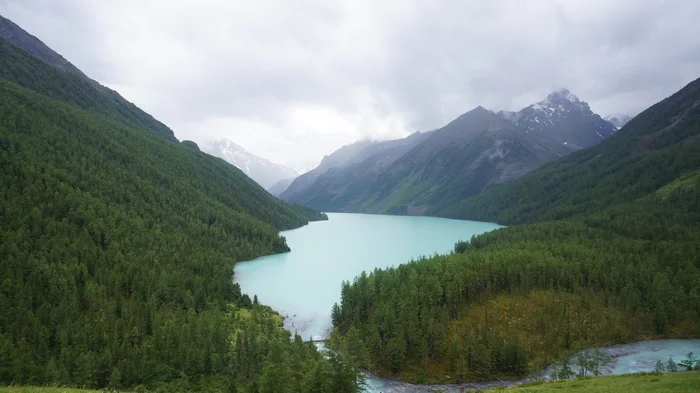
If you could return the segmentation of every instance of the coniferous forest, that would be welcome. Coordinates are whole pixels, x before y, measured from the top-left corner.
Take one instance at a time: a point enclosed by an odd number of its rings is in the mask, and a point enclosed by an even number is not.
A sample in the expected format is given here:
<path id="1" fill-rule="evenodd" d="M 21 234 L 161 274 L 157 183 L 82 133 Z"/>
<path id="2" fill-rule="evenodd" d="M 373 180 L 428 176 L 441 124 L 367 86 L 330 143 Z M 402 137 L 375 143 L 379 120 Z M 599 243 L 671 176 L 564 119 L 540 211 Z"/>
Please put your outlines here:
<path id="1" fill-rule="evenodd" d="M 696 80 L 674 95 L 643 112 L 606 141 L 549 164 L 520 179 L 458 203 L 443 213 L 451 217 L 495 221 L 510 226 L 456 244 L 453 254 L 423 259 L 394 268 L 364 273 L 342 286 L 342 303 L 333 308 L 333 323 L 339 333 L 357 331 L 368 354 L 364 366 L 379 373 L 415 381 L 468 381 L 521 376 L 583 348 L 655 337 L 698 337 L 700 333 L 700 105 L 700 80 Z"/>
<path id="2" fill-rule="evenodd" d="M 281 319 L 272 310 L 243 294 L 231 279 L 234 262 L 290 250 L 278 232 L 326 217 L 318 212 L 277 200 L 235 168 L 174 139 L 169 129 L 109 90 L 73 74 L 57 70 L 0 39 L 0 345 L 0 384 L 65 385 L 80 387 L 172 391 L 283 392 L 357 391 L 357 367 L 342 353 L 323 353 L 281 328 Z"/>

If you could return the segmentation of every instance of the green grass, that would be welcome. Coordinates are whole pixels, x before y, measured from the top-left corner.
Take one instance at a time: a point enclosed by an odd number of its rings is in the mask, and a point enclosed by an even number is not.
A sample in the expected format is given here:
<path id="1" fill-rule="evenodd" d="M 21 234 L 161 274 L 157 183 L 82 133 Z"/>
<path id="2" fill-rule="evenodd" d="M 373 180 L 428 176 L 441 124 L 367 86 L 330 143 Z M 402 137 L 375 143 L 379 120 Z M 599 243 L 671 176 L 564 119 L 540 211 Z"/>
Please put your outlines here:
<path id="1" fill-rule="evenodd" d="M 692 372 L 660 373 L 641 373 L 625 375 L 606 376 L 553 382 L 535 382 L 510 388 L 489 390 L 486 392 L 493 392 L 500 391 L 512 393 L 546 393 L 550 392 L 597 393 L 605 392 L 626 393 L 664 392 L 685 393 L 695 393 L 700 392 L 700 372 Z"/>
<path id="2" fill-rule="evenodd" d="M 102 393 L 102 390 L 90 390 L 73 388 L 63 387 L 41 387 L 25 386 L 23 387 L 0 387 L 0 393 Z M 122 393 L 127 393 L 123 391 L 119 391 Z"/>
<path id="3" fill-rule="evenodd" d="M 607 376 L 551 382 L 538 381 L 510 388 L 499 388 L 485 391 L 487 392 L 530 393 L 568 392 L 577 393 L 600 393 L 604 392 L 629 393 L 663 392 L 686 393 L 695 393 L 700 392 L 700 372 L 659 373 L 641 373 L 625 375 Z M 0 393 L 101 393 L 103 390 L 88 390 L 72 388 L 52 387 L 0 387 Z"/>

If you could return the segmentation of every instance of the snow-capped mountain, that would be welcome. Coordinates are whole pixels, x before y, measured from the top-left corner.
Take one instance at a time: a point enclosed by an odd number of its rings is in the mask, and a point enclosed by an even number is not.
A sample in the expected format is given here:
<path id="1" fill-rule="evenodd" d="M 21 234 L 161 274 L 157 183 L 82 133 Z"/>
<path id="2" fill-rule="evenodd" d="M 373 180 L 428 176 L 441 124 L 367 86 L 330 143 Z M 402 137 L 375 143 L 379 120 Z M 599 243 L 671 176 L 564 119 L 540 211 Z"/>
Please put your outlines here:
<path id="1" fill-rule="evenodd" d="M 573 148 L 582 148 L 597 144 L 614 133 L 617 129 L 614 125 L 603 119 L 597 114 L 592 111 L 587 103 L 581 100 L 566 89 L 560 89 L 549 94 L 545 100 L 531 105 L 518 112 L 501 111 L 496 114 L 510 121 L 525 129 L 527 133 L 531 133 L 557 143 L 569 146 Z"/>
<path id="2" fill-rule="evenodd" d="M 286 179 L 294 178 L 299 175 L 294 169 L 278 164 L 272 162 L 249 152 L 239 145 L 229 139 L 225 139 L 206 146 L 203 150 L 210 154 L 221 158 L 240 169 L 252 179 L 266 189 L 271 187 L 281 180 Z"/>
<path id="3" fill-rule="evenodd" d="M 616 114 L 612 115 L 607 115 L 604 119 L 612 124 L 618 129 L 622 128 L 628 122 L 632 119 L 632 117 L 628 115 L 620 114 Z"/>

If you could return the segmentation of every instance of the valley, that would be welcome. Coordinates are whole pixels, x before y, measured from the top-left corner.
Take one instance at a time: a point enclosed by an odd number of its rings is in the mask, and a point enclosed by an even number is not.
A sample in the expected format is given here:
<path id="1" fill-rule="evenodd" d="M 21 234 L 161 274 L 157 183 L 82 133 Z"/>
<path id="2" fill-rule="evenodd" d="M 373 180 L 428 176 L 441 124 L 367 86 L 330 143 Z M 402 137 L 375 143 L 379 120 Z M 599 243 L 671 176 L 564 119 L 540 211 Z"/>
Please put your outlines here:
<path id="1" fill-rule="evenodd" d="M 241 7 L 216 26 L 217 11 L 174 6 L 163 13 L 173 17 L 158 32 L 138 33 L 152 24 L 133 20 L 150 13 L 147 7 L 112 14 L 87 5 L 85 15 L 66 3 L 28 7 L 19 1 L 0 8 L 44 32 L 56 31 L 50 42 L 85 56 L 75 62 L 107 82 L 98 82 L 10 19 L 0 16 L 0 393 L 91 391 L 258 393 L 454 392 L 506 388 L 516 391 L 643 391 L 662 386 L 680 392 L 700 390 L 700 306 L 700 79 L 688 80 L 669 96 L 670 78 L 656 78 L 641 99 L 620 85 L 577 74 L 575 66 L 550 72 L 539 83 L 499 71 L 518 64 L 503 61 L 468 72 L 447 62 L 451 52 L 439 47 L 430 61 L 442 65 L 431 72 L 380 45 L 392 37 L 362 30 L 384 19 L 366 17 L 362 8 L 335 9 L 331 2 L 310 17 L 323 19 L 322 31 L 306 31 L 306 20 L 284 23 L 293 12 L 282 5 Z M 424 43 L 410 32 L 417 27 L 410 9 L 390 10 L 401 37 L 409 36 L 420 51 L 451 41 L 443 37 Z M 255 29 L 258 12 L 284 31 L 271 40 Z M 564 81 L 591 96 L 591 105 L 557 83 Z M 73 29 L 104 29 L 106 36 L 76 35 Z M 362 53 L 353 55 L 351 42 L 372 42 Z M 257 47 L 272 42 L 258 59 L 247 58 Z M 391 72 L 374 70 L 398 60 L 402 64 Z M 243 43 L 235 55 L 226 50 L 240 36 Z M 343 18 L 356 13 L 363 28 L 354 25 Z M 479 74 L 494 67 L 500 72 L 494 79 Z M 408 63 L 412 76 L 400 82 L 398 78 Z M 469 82 L 457 83 L 456 74 L 470 74 Z M 616 113 L 602 118 L 592 107 Z M 461 19 L 440 29 L 470 24 Z M 158 114 L 158 120 L 129 99 Z M 179 32 L 167 34 L 167 25 L 177 26 Z M 153 38 L 160 44 L 138 47 Z M 70 18 L 86 19 L 69 26 Z"/>

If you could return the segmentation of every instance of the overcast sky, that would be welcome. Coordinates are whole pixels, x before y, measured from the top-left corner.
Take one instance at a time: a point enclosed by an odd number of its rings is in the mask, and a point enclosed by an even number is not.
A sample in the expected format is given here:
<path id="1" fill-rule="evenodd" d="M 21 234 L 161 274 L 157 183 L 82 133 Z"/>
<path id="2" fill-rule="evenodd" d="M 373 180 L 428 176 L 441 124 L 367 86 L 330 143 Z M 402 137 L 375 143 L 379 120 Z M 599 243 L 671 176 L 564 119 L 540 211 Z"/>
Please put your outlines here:
<path id="1" fill-rule="evenodd" d="M 202 145 L 216 139 L 229 138 L 258 155 L 283 164 L 317 160 L 341 146 L 363 138 L 384 139 L 404 136 L 414 131 L 435 129 L 479 104 L 491 109 L 517 109 L 542 99 L 553 89 L 566 87 L 603 116 L 612 113 L 637 113 L 700 76 L 700 1 L 612 0 L 454 0 L 450 1 L 314 0 L 197 0 L 0 0 L 0 12 L 61 54 L 89 76 L 110 87 L 172 128 L 179 139 L 191 139 Z"/>

